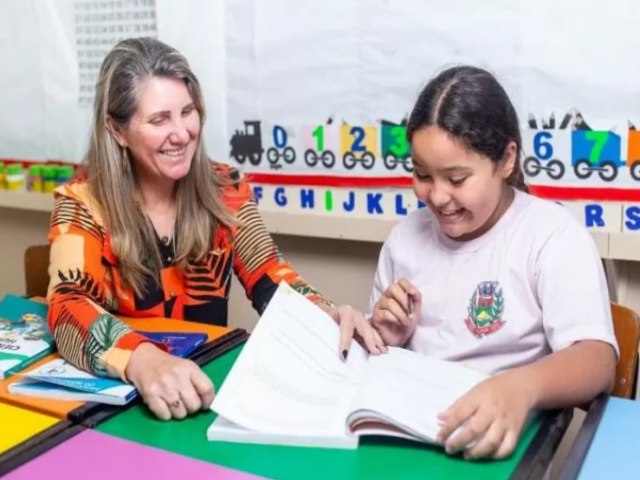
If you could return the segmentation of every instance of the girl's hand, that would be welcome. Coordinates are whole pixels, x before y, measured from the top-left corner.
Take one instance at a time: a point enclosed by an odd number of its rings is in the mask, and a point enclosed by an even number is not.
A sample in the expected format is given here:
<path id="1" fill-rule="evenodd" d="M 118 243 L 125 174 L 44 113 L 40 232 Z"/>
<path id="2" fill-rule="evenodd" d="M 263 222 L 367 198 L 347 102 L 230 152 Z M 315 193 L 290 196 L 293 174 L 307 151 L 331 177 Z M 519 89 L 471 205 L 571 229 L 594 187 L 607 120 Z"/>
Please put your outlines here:
<path id="1" fill-rule="evenodd" d="M 522 379 L 517 380 L 511 371 L 485 380 L 459 399 L 446 411 L 438 417 L 444 422 L 437 439 L 444 444 L 447 453 L 452 454 L 463 451 L 465 459 L 493 458 L 498 459 L 507 457 L 513 452 L 527 416 L 533 405 L 532 395 L 522 384 Z"/>
<path id="2" fill-rule="evenodd" d="M 377 354 L 386 353 L 387 349 L 382 339 L 376 330 L 365 319 L 363 314 L 358 310 L 348 305 L 341 305 L 343 306 L 332 307 L 327 310 L 329 314 L 340 327 L 340 332 L 339 353 L 343 360 L 347 360 L 346 359 L 351 341 L 354 337 L 372 354 Z"/>
<path id="3" fill-rule="evenodd" d="M 389 287 L 375 304 L 371 321 L 373 326 L 387 345 L 402 347 L 407 343 L 415 331 L 421 308 L 421 295 L 418 289 L 408 280 L 403 278 Z"/>
<path id="4" fill-rule="evenodd" d="M 211 381 L 194 362 L 171 355 L 161 350 L 151 343 L 142 343 L 134 350 L 125 371 L 127 377 L 138 390 L 144 401 L 155 415 L 162 420 L 168 420 L 172 418 L 183 418 L 200 410 L 207 409 L 213 401 L 214 395 L 214 388 Z"/>

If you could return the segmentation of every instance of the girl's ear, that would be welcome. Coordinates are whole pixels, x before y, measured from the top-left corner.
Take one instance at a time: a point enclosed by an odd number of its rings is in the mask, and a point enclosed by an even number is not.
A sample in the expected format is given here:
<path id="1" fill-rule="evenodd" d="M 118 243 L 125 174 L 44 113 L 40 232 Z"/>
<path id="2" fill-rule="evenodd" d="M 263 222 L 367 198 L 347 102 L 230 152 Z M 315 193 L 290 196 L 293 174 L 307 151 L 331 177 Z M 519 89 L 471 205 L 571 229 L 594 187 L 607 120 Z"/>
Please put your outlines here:
<path id="1" fill-rule="evenodd" d="M 127 146 L 126 141 L 122 133 L 121 129 L 111 116 L 108 115 L 106 121 L 106 127 L 108 131 L 111 135 L 121 147 L 126 148 Z"/>
<path id="2" fill-rule="evenodd" d="M 510 178 L 516 167 L 517 157 L 517 153 L 518 149 L 516 144 L 513 140 L 506 146 L 505 153 L 500 166 L 501 171 L 501 175 L 505 180 Z"/>

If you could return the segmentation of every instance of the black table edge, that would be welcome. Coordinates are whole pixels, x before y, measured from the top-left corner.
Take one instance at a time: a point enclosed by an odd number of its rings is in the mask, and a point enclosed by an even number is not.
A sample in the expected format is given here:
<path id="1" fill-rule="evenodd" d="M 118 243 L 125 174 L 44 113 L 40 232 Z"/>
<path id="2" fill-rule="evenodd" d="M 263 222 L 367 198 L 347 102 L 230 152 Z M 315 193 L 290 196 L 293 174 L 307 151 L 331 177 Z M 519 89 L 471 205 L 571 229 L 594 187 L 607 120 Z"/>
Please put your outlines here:
<path id="1" fill-rule="evenodd" d="M 610 395 L 603 393 L 592 401 L 590 405 L 583 423 L 578 433 L 565 464 L 560 474 L 559 480 L 572 480 L 577 479 L 598 427 L 606 409 Z"/>
<path id="2" fill-rule="evenodd" d="M 547 471 L 559 444 L 573 417 L 573 408 L 567 408 L 567 409 L 544 412 L 545 417 L 542 423 L 510 478 L 512 480 L 535 480 L 544 478 Z"/>
<path id="3" fill-rule="evenodd" d="M 0 455 L 0 477 L 26 463 L 79 433 L 86 428 L 79 425 L 74 425 L 69 421 L 63 420 L 44 431 L 28 439 Z"/>

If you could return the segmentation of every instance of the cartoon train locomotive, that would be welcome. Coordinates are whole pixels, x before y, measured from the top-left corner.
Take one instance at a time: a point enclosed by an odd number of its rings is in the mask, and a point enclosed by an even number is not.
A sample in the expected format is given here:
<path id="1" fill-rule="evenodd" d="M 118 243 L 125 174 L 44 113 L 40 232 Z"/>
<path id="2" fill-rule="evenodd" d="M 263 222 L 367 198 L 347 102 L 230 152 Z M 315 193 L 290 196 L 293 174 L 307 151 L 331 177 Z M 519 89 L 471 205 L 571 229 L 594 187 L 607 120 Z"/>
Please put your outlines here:
<path id="1" fill-rule="evenodd" d="M 231 150 L 230 154 L 238 163 L 242 164 L 248 159 L 252 165 L 259 165 L 261 161 L 264 150 L 262 146 L 261 129 L 261 121 L 244 121 L 244 131 L 236 130 L 230 141 L 231 146 Z"/>
<path id="2" fill-rule="evenodd" d="M 628 133 L 626 150 L 626 162 L 622 156 L 623 146 L 621 136 L 612 131 L 592 130 L 577 111 L 575 114 L 568 113 L 556 130 L 554 116 L 533 136 L 533 154 L 525 159 L 523 166 L 524 173 L 531 177 L 537 176 L 541 171 L 545 171 L 549 177 L 556 180 L 562 178 L 565 173 L 565 165 L 558 157 L 557 152 L 562 150 L 570 159 L 575 175 L 580 179 L 588 179 L 595 171 L 605 182 L 612 182 L 617 176 L 621 168 L 628 167 L 631 178 L 640 181 L 640 132 L 631 125 Z M 535 119 L 529 118 L 529 127 L 538 130 Z M 568 128 L 573 118 L 573 128 Z"/>

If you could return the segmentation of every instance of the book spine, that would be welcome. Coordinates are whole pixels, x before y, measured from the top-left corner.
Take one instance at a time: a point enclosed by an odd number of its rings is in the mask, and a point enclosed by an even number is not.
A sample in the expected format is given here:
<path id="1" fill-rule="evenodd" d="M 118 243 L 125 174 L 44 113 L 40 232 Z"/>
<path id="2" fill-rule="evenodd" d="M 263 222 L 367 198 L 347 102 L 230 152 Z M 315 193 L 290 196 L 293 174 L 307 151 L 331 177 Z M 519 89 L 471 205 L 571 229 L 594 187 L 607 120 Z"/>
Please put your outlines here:
<path id="1" fill-rule="evenodd" d="M 45 350 L 24 360 L 18 364 L 4 372 L 4 376 L 2 376 L 2 372 L 0 372 L 0 378 L 6 378 L 20 371 L 44 357 L 54 352 L 54 347 L 52 346 Z"/>

